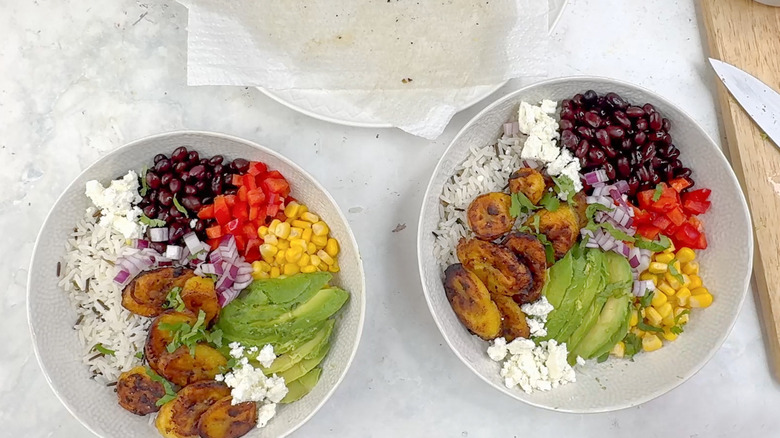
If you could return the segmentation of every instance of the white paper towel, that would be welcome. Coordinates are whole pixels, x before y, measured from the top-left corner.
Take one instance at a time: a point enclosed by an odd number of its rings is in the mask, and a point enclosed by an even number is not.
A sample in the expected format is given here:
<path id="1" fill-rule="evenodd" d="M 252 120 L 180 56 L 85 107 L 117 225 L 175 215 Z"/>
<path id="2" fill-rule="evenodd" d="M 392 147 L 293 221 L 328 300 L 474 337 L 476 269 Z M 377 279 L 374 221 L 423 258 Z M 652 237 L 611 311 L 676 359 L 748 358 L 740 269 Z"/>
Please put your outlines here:
<path id="1" fill-rule="evenodd" d="M 429 138 L 438 137 L 462 101 L 465 89 L 502 82 L 512 77 L 545 75 L 545 59 L 547 44 L 547 2 L 536 0 L 453 0 L 420 2 L 409 0 L 307 0 L 285 1 L 257 0 L 179 0 L 189 8 L 188 81 L 190 85 L 247 85 L 278 89 L 350 90 L 351 95 L 377 117 L 414 134 Z"/>

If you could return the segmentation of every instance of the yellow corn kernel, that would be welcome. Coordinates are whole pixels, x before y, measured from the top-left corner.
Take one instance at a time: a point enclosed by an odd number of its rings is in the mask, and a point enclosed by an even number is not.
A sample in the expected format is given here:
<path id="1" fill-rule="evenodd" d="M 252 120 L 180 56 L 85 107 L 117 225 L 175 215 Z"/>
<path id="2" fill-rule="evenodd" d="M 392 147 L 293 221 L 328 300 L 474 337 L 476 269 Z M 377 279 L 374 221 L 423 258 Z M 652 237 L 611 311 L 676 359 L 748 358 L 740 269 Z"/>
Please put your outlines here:
<path id="1" fill-rule="evenodd" d="M 287 263 L 292 263 L 296 264 L 301 259 L 303 252 L 299 247 L 293 247 L 285 251 L 285 259 Z"/>
<path id="2" fill-rule="evenodd" d="M 293 241 L 291 240 L 300 239 L 302 236 L 302 229 L 297 227 L 291 227 L 290 232 L 290 233 L 287 239 Z"/>
<path id="3" fill-rule="evenodd" d="M 267 235 L 269 230 L 268 227 L 264 226 L 260 226 L 258 229 L 258 237 L 262 239 L 263 238 Z"/>
<path id="4" fill-rule="evenodd" d="M 681 263 L 687 263 L 693 261 L 695 258 L 695 252 L 691 249 L 687 247 L 683 247 L 676 252 L 676 256 L 677 260 Z"/>
<path id="5" fill-rule="evenodd" d="M 307 245 L 307 253 L 310 255 L 316 254 L 317 250 L 318 250 L 316 246 L 313 242 L 309 242 Z"/>
<path id="6" fill-rule="evenodd" d="M 266 279 L 270 278 L 270 273 L 268 272 L 260 272 L 256 277 L 253 273 L 253 279 L 257 280 L 260 279 Z"/>
<path id="7" fill-rule="evenodd" d="M 610 354 L 614 356 L 619 358 L 623 358 L 625 353 L 625 343 L 622 341 L 617 342 L 610 352 Z"/>
<path id="8" fill-rule="evenodd" d="M 665 327 L 670 327 L 674 325 L 675 325 L 674 317 L 673 313 L 668 314 L 670 315 L 665 316 L 662 320 L 662 325 Z"/>
<path id="9" fill-rule="evenodd" d="M 311 229 L 309 228 L 304 228 L 302 234 L 301 238 L 308 243 L 309 241 L 310 243 L 313 234 Z"/>
<path id="10" fill-rule="evenodd" d="M 655 261 L 658 262 L 662 263 L 667 264 L 673 260 L 674 259 L 674 255 L 670 253 L 657 253 L 655 257 Z"/>
<path id="11" fill-rule="evenodd" d="M 676 249 L 674 245 L 673 242 L 670 241 L 670 246 L 662 252 L 667 253 L 673 253 L 677 250 Z"/>
<path id="12" fill-rule="evenodd" d="M 676 323 L 682 325 L 687 324 L 689 321 L 689 313 L 683 313 L 685 312 L 689 312 L 689 310 L 685 308 L 681 307 L 677 307 L 674 312 L 674 316 L 676 320 Z"/>
<path id="13" fill-rule="evenodd" d="M 663 335 L 664 339 L 665 339 L 668 341 L 673 341 L 677 339 L 678 335 L 674 333 L 669 330 L 664 330 Z"/>
<path id="14" fill-rule="evenodd" d="M 677 292 L 674 297 L 674 299 L 678 306 L 688 306 L 689 299 L 692 294 L 690 289 L 686 287 L 681 287 Z"/>
<path id="15" fill-rule="evenodd" d="M 673 311 L 672 304 L 668 302 L 656 309 L 661 317 L 662 319 L 672 314 L 672 309 Z"/>
<path id="16" fill-rule="evenodd" d="M 273 259 L 277 253 L 279 249 L 275 246 L 267 243 L 263 243 L 265 244 L 260 245 L 259 250 L 262 257 L 266 262 Z"/>
<path id="17" fill-rule="evenodd" d="M 642 308 L 639 313 L 639 315 L 640 315 L 642 319 L 644 319 L 646 315 L 646 311 L 645 308 Z"/>
<path id="18" fill-rule="evenodd" d="M 284 209 L 284 213 L 287 218 L 291 218 L 293 219 L 297 218 L 300 212 L 300 207 L 302 206 L 298 203 L 294 201 L 290 202 Z"/>
<path id="19" fill-rule="evenodd" d="M 656 309 L 652 307 L 645 308 L 645 317 L 650 324 L 654 326 L 659 326 L 663 317 Z"/>
<path id="20" fill-rule="evenodd" d="M 640 273 L 639 279 L 644 281 L 649 280 L 653 280 L 657 281 L 657 279 L 656 275 L 647 271 Z"/>
<path id="21" fill-rule="evenodd" d="M 274 263 L 277 265 L 283 265 L 285 261 L 286 255 L 286 250 L 279 250 L 274 258 Z"/>
<path id="22" fill-rule="evenodd" d="M 698 288 L 692 289 L 691 292 L 692 295 L 697 295 L 708 294 L 709 292 L 707 288 L 705 287 L 700 287 Z"/>
<path id="23" fill-rule="evenodd" d="M 318 250 L 317 255 L 322 261 L 328 265 L 333 265 L 334 263 L 334 259 L 328 254 L 323 250 Z"/>
<path id="24" fill-rule="evenodd" d="M 298 215 L 299 217 L 303 214 L 309 211 L 308 207 L 306 205 L 302 204 L 299 207 L 298 211 Z"/>
<path id="25" fill-rule="evenodd" d="M 330 230 L 328 226 L 325 222 L 321 221 L 317 222 L 312 224 L 312 229 L 314 236 L 327 236 Z"/>
<path id="26" fill-rule="evenodd" d="M 713 296 L 709 293 L 704 293 L 706 294 L 701 294 L 693 295 L 689 298 L 688 302 L 690 307 L 695 308 L 704 308 L 708 307 L 712 304 L 713 300 Z"/>
<path id="27" fill-rule="evenodd" d="M 300 218 L 305 221 L 309 222 L 313 224 L 319 222 L 320 219 L 319 216 L 310 212 L 305 212 L 300 215 Z"/>
<path id="28" fill-rule="evenodd" d="M 334 263 L 334 264 L 328 267 L 328 271 L 332 273 L 336 273 L 340 271 L 340 268 L 338 264 Z"/>
<path id="29" fill-rule="evenodd" d="M 317 267 L 312 265 L 306 265 L 308 266 L 301 267 L 300 272 L 303 273 L 312 273 L 317 271 Z"/>
<path id="30" fill-rule="evenodd" d="M 311 228 L 312 224 L 309 222 L 301 220 L 296 219 L 291 222 L 292 227 L 297 227 L 302 229 L 306 229 Z"/>
<path id="31" fill-rule="evenodd" d="M 666 281 L 662 281 L 657 285 L 657 289 L 662 291 L 665 295 L 669 296 L 673 296 L 676 292 L 674 288 L 672 288 Z"/>
<path id="32" fill-rule="evenodd" d="M 325 246 L 325 252 L 330 256 L 335 258 L 338 254 L 340 250 L 340 248 L 337 240 L 333 238 L 329 238 Z"/>
<path id="33" fill-rule="evenodd" d="M 652 306 L 658 309 L 662 306 L 667 303 L 668 299 L 665 293 L 654 293 L 653 295 L 652 302 Z"/>
<path id="34" fill-rule="evenodd" d="M 269 232 L 273 233 L 275 229 L 281 222 L 281 221 L 277 219 L 273 219 L 271 223 L 269 224 L 268 229 L 269 227 Z"/>
<path id="35" fill-rule="evenodd" d="M 264 273 L 261 269 L 259 265 L 260 261 L 257 261 L 252 263 L 252 275 L 253 279 L 258 279 L 262 277 L 259 275 Z"/>
<path id="36" fill-rule="evenodd" d="M 683 286 L 682 285 L 675 276 L 674 276 L 670 273 L 668 272 L 664 274 L 664 277 L 666 281 L 672 288 L 676 290 Z"/>
<path id="37" fill-rule="evenodd" d="M 683 279 L 682 286 L 683 287 L 689 287 L 690 283 L 690 277 L 686 274 L 682 274 Z"/>
<path id="38" fill-rule="evenodd" d="M 290 246 L 290 242 L 286 240 L 280 240 L 277 246 L 279 249 L 280 250 L 287 250 Z"/>
<path id="39" fill-rule="evenodd" d="M 283 239 L 287 239 L 288 238 L 290 234 L 291 228 L 290 224 L 285 222 L 282 222 L 277 225 L 274 230 L 274 234 L 278 237 Z"/>
<path id="40" fill-rule="evenodd" d="M 631 314 L 629 324 L 630 327 L 635 327 L 638 323 L 639 318 L 639 314 L 638 310 L 634 308 L 634 309 L 631 310 Z"/>
<path id="41" fill-rule="evenodd" d="M 636 327 L 632 327 L 629 331 L 638 337 L 642 338 L 643 337 L 645 333 L 644 331 L 639 329 Z"/>
<path id="42" fill-rule="evenodd" d="M 275 245 L 273 246 L 278 245 L 278 239 L 274 234 L 270 233 L 264 237 L 264 244 Z"/>
<path id="43" fill-rule="evenodd" d="M 307 243 L 302 239 L 298 238 L 300 239 L 294 239 L 289 241 L 290 247 L 293 248 L 299 248 L 303 251 L 301 252 L 306 252 L 308 247 Z"/>
<path id="44" fill-rule="evenodd" d="M 662 274 L 668 271 L 668 265 L 664 263 L 656 262 L 651 262 L 648 268 L 648 271 L 653 274 Z"/>
<path id="45" fill-rule="evenodd" d="M 323 248 L 326 246 L 327 242 L 327 235 L 323 235 L 321 236 L 314 233 L 313 237 L 312 238 L 312 243 L 314 243 L 317 247 L 318 248 Z"/>
<path id="46" fill-rule="evenodd" d="M 653 334 L 646 333 L 642 339 L 642 347 L 645 352 L 651 352 L 660 349 L 663 345 L 662 341 L 658 337 L 657 335 Z"/>
<path id="47" fill-rule="evenodd" d="M 319 270 L 325 272 L 323 271 L 328 271 L 329 268 L 327 264 L 323 262 L 321 262 L 318 266 L 318 268 Z"/>
<path id="48" fill-rule="evenodd" d="M 276 278 L 280 276 L 281 275 L 279 267 L 275 266 L 271 268 L 270 274 L 270 278 Z"/>
<path id="49" fill-rule="evenodd" d="M 301 271 L 300 270 L 299 266 L 297 264 L 293 263 L 288 263 L 284 265 L 283 269 L 284 275 L 291 276 L 296 274 Z"/>
<path id="50" fill-rule="evenodd" d="M 699 266 L 698 262 L 692 261 L 693 262 L 689 262 L 683 266 L 683 273 L 684 273 L 690 276 L 691 275 L 698 275 L 699 273 Z"/>
<path id="51" fill-rule="evenodd" d="M 690 283 L 687 287 L 692 290 L 698 288 L 702 287 L 702 282 L 701 278 L 697 275 L 689 275 Z"/>
<path id="52" fill-rule="evenodd" d="M 298 260 L 298 264 L 301 268 L 306 266 L 310 264 L 310 257 L 307 253 L 303 252 L 302 253 L 300 259 Z"/>
<path id="53" fill-rule="evenodd" d="M 322 262 L 320 258 L 315 254 L 311 254 L 310 257 L 310 264 L 315 266 L 319 266 Z"/>

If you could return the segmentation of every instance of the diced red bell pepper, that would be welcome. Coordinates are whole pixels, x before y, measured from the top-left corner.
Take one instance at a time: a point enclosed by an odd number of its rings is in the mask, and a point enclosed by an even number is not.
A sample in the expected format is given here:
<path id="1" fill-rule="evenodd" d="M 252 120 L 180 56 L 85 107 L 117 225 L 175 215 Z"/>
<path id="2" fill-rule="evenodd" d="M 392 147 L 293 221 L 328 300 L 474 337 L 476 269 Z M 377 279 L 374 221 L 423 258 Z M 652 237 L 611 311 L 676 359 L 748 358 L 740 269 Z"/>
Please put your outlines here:
<path id="1" fill-rule="evenodd" d="M 637 233 L 643 237 L 650 240 L 655 240 L 659 233 L 660 233 L 660 229 L 650 225 L 641 225 L 637 227 Z"/>
<path id="2" fill-rule="evenodd" d="M 286 215 L 284 214 L 284 210 L 280 208 L 276 215 L 275 214 L 274 219 L 276 219 L 282 222 L 285 222 L 287 219 Z"/>
<path id="3" fill-rule="evenodd" d="M 276 203 L 272 204 L 270 202 L 267 206 L 267 216 L 275 217 L 280 210 L 280 205 Z"/>
<path id="4" fill-rule="evenodd" d="M 254 221 L 258 221 L 262 223 L 266 222 L 265 221 L 267 208 L 263 205 L 258 206 L 250 206 L 249 213 L 249 220 Z"/>
<path id="5" fill-rule="evenodd" d="M 277 170 L 273 170 L 266 173 L 265 178 L 275 178 L 284 179 L 283 175 L 278 171 Z"/>
<path id="6" fill-rule="evenodd" d="M 205 229 L 206 233 L 206 234 L 209 239 L 218 239 L 223 235 L 221 227 L 218 225 L 216 225 Z"/>
<path id="7" fill-rule="evenodd" d="M 247 194 L 248 190 L 246 186 L 242 186 L 238 188 L 236 195 L 238 199 L 238 201 L 245 203 L 247 202 Z"/>
<path id="8" fill-rule="evenodd" d="M 634 213 L 633 222 L 635 225 L 646 224 L 651 222 L 653 218 L 651 216 L 648 212 L 642 209 L 632 206 Z"/>
<path id="9" fill-rule="evenodd" d="M 691 186 L 692 184 L 690 180 L 686 178 L 677 178 L 672 180 L 671 181 L 670 179 L 669 184 L 675 191 L 679 193 L 683 190 Z"/>
<path id="10" fill-rule="evenodd" d="M 255 188 L 257 187 L 256 182 L 254 175 L 249 174 L 245 174 L 242 178 L 242 186 L 243 186 L 250 190 Z"/>
<path id="11" fill-rule="evenodd" d="M 242 254 L 245 249 L 245 244 L 246 242 L 244 237 L 240 235 L 234 235 L 234 236 L 236 243 L 237 250 Z"/>
<path id="12" fill-rule="evenodd" d="M 263 187 L 267 189 L 271 193 L 279 194 L 280 195 L 285 196 L 285 192 L 289 192 L 289 185 L 285 179 L 281 178 L 266 178 L 263 182 Z"/>
<path id="13" fill-rule="evenodd" d="M 247 262 L 252 262 L 260 259 L 260 253 L 259 248 L 262 242 L 256 237 L 246 240 L 246 247 L 244 256 Z"/>
<path id="14" fill-rule="evenodd" d="M 703 225 L 702 221 L 695 216 L 690 216 L 688 219 L 688 223 L 690 223 L 694 228 L 700 232 L 703 232 Z"/>
<path id="15" fill-rule="evenodd" d="M 249 220 L 249 216 L 248 205 L 242 202 L 236 202 L 232 209 L 232 214 L 233 218 L 239 219 L 242 223 Z"/>
<path id="16" fill-rule="evenodd" d="M 213 219 L 214 217 L 214 206 L 215 205 L 212 204 L 201 207 L 197 214 L 198 218 L 203 219 Z"/>
<path id="17" fill-rule="evenodd" d="M 249 222 L 251 223 L 245 223 L 242 228 L 242 234 L 248 239 L 255 238 L 258 236 L 257 233 L 258 226 L 254 225 L 256 224 Z"/>
<path id="18" fill-rule="evenodd" d="M 647 190 L 636 193 L 640 209 L 648 212 L 651 208 L 653 203 L 652 197 L 653 199 L 654 190 Z"/>
<path id="19" fill-rule="evenodd" d="M 706 237 L 700 232 L 690 223 L 685 223 L 677 230 L 674 236 L 676 241 L 676 245 L 682 246 L 686 246 L 693 249 L 706 249 L 707 245 Z"/>
<path id="20" fill-rule="evenodd" d="M 683 203 L 687 200 L 692 200 L 702 202 L 708 201 L 711 193 L 711 189 L 703 188 L 697 190 L 691 191 L 682 195 Z"/>
<path id="21" fill-rule="evenodd" d="M 212 239 L 208 239 L 206 243 L 209 245 L 211 250 L 215 250 L 219 245 L 221 239 L 219 238 L 210 238 Z"/>
<path id="22" fill-rule="evenodd" d="M 224 196 L 217 196 L 214 200 L 214 216 L 218 224 L 223 225 L 231 220 L 229 207 Z"/>
<path id="23" fill-rule="evenodd" d="M 265 203 L 266 197 L 264 193 L 261 189 L 255 189 L 247 191 L 247 200 L 250 206 L 257 206 L 262 205 L 264 201 Z"/>
<path id="24" fill-rule="evenodd" d="M 237 232 L 240 228 L 242 224 L 243 224 L 241 220 L 236 218 L 230 221 L 225 225 L 224 230 L 227 233 L 232 234 L 236 237 Z"/>
<path id="25" fill-rule="evenodd" d="M 247 173 L 256 177 L 259 175 L 265 174 L 267 171 L 267 167 L 264 163 L 252 161 L 249 166 Z"/>
<path id="26" fill-rule="evenodd" d="M 657 215 L 652 221 L 652 225 L 660 230 L 665 230 L 673 223 L 670 219 L 663 215 Z"/>
<path id="27" fill-rule="evenodd" d="M 683 201 L 683 208 L 687 213 L 697 215 L 706 213 L 711 207 L 711 202 L 707 201 L 698 201 L 691 199 L 687 199 Z"/>
<path id="28" fill-rule="evenodd" d="M 231 184 L 238 187 L 242 186 L 243 180 L 242 175 L 234 174 L 232 177 Z"/>
<path id="29" fill-rule="evenodd" d="M 666 217 L 676 226 L 679 226 L 685 222 L 687 218 L 678 205 L 674 208 L 666 213 Z"/>
<path id="30" fill-rule="evenodd" d="M 665 213 L 670 211 L 679 205 L 679 196 L 677 192 L 673 189 L 665 185 L 660 196 L 657 200 L 653 202 L 651 209 L 653 211 L 661 213 Z"/>

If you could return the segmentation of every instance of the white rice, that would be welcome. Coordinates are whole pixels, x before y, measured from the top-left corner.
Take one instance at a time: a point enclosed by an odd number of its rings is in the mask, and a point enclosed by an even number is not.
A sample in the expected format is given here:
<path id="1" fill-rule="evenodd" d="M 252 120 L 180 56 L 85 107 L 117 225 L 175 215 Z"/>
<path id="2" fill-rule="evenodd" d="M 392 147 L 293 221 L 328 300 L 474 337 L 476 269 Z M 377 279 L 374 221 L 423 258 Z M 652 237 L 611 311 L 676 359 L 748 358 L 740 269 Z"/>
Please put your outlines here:
<path id="1" fill-rule="evenodd" d="M 439 211 L 440 222 L 434 234 L 436 235 L 433 252 L 442 270 L 451 264 L 458 263 L 455 248 L 461 238 L 471 236 L 466 217 L 466 210 L 474 198 L 485 193 L 504 190 L 512 173 L 522 166 L 521 154 L 524 137 L 502 135 L 495 144 L 482 147 L 472 147 L 470 153 L 463 163 L 456 168 L 454 174 L 445 184 L 440 198 Z"/>
<path id="2" fill-rule="evenodd" d="M 66 245 L 66 254 L 62 263 L 59 286 L 68 292 L 78 316 L 74 329 L 78 334 L 82 346 L 83 361 L 98 381 L 105 384 L 116 381 L 120 373 L 143 363 L 135 355 L 143 349 L 150 319 L 133 314 L 121 305 L 121 289 L 112 281 L 118 270 L 114 265 L 117 259 L 136 250 L 127 245 L 126 239 L 120 233 L 98 225 L 98 218 L 93 215 L 93 209 L 88 209 L 83 220 L 78 222 Z M 106 348 L 115 351 L 114 355 L 102 355 L 93 348 L 99 343 Z"/>

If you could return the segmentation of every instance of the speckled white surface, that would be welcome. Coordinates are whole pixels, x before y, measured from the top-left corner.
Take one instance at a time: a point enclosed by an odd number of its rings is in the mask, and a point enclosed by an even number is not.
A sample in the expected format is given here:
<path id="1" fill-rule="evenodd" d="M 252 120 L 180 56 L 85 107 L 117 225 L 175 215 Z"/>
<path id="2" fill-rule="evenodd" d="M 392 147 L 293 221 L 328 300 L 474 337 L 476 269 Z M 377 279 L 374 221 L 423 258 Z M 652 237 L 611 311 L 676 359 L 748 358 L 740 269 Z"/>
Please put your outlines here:
<path id="1" fill-rule="evenodd" d="M 506 397 L 474 376 L 446 346 L 425 306 L 417 271 L 415 249 L 417 216 L 427 181 L 441 153 L 458 130 L 486 103 L 455 116 L 443 137 L 431 143 L 394 130 L 370 130 L 335 126 L 294 113 L 252 89 L 185 87 L 185 9 L 176 3 L 158 1 L 8 0 L 0 2 L 0 157 L 2 163 L 0 205 L 0 281 L 4 285 L 0 300 L 0 437 L 91 437 L 90 433 L 71 417 L 49 388 L 35 360 L 26 327 L 24 295 L 28 264 L 35 236 L 52 202 L 80 170 L 108 151 L 142 136 L 175 129 L 196 129 L 226 132 L 273 147 L 306 169 L 329 190 L 349 218 L 365 261 L 368 309 L 364 333 L 356 360 L 332 398 L 294 437 L 480 437 L 559 436 L 594 437 L 777 437 L 780 418 L 775 412 L 780 400 L 780 386 L 772 379 L 766 360 L 753 294 L 749 295 L 734 329 L 719 352 L 696 376 L 670 393 L 639 407 L 610 414 L 574 415 L 542 411 Z M 572 0 L 555 34 L 550 63 L 555 76 L 578 74 L 606 75 L 638 83 L 672 100 L 697 119 L 712 136 L 722 141 L 714 101 L 715 79 L 705 62 L 695 0 Z M 511 82 L 499 94 L 519 87 Z M 400 223 L 408 228 L 391 232 Z"/>

